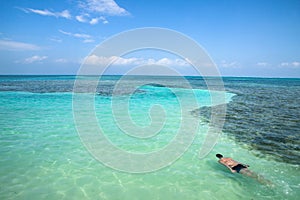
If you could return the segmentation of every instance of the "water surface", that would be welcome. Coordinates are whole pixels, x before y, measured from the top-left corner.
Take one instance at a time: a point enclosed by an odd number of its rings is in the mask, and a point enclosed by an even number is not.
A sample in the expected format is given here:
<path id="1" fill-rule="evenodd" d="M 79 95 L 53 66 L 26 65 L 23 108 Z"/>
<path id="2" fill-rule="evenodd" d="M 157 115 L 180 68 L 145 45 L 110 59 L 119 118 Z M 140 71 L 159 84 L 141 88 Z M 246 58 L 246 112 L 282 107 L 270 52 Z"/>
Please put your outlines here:
<path id="1" fill-rule="evenodd" d="M 156 172 L 141 174 L 133 174 L 117 171 L 107 167 L 97 161 L 87 151 L 81 142 L 75 127 L 72 110 L 72 92 L 75 76 L 1 76 L 0 81 L 0 199 L 167 199 L 297 199 L 299 195 L 299 122 L 299 79 L 264 79 L 242 78 L 225 78 L 224 82 L 227 90 L 228 116 L 223 133 L 214 149 L 206 158 L 199 160 L 198 151 L 206 135 L 208 124 L 204 117 L 211 104 L 210 95 L 202 78 L 188 77 L 196 93 L 201 108 L 189 108 L 190 116 L 203 118 L 199 131 L 193 143 L 184 155 L 173 164 Z M 130 112 L 134 121 L 139 125 L 149 125 L 148 108 L 155 104 L 163 105 L 167 116 L 165 126 L 157 136 L 151 139 L 137 142 L 138 139 L 126 136 L 114 125 L 109 101 L 115 81 L 120 77 L 109 76 L 104 78 L 105 86 L 98 87 L 95 99 L 95 106 L 97 118 L 108 138 L 116 145 L 126 150 L 136 152 L 140 151 L 145 152 L 160 149 L 173 138 L 178 126 L 180 114 L 180 105 L 168 87 L 180 89 L 183 99 L 186 88 L 181 88 L 176 79 L 165 78 L 165 88 L 154 85 L 142 87 L 130 99 Z M 217 163 L 216 152 L 251 165 L 250 169 L 260 174 L 276 185 L 272 188 L 238 174 L 232 174 L 224 167 Z M 124 88 L 119 94 L 120 99 L 129 95 Z M 80 77 L 89 81 L 92 77 Z M 133 81 L 140 81 L 133 77 Z"/>

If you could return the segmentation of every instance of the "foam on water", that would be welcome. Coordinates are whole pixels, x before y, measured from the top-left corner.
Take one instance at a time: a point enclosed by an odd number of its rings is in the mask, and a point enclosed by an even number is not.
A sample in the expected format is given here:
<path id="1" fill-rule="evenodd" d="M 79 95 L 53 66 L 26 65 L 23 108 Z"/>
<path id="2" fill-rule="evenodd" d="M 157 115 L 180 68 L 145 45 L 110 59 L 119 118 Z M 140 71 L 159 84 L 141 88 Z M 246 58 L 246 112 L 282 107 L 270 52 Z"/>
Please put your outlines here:
<path id="1" fill-rule="evenodd" d="M 297 199 L 299 195 L 299 166 L 276 161 L 267 157 L 259 157 L 255 149 L 251 149 L 223 134 L 214 149 L 206 158 L 198 160 L 198 152 L 208 128 L 206 121 L 202 123 L 199 131 L 193 143 L 185 154 L 172 165 L 152 173 L 138 174 L 132 174 L 116 171 L 105 166 L 94 159 L 83 146 L 76 131 L 72 113 L 72 94 L 65 91 L 61 93 L 32 93 L 25 90 L 17 90 L 20 92 L 0 92 L 0 199 L 7 199 L 157 199 Z M 122 148 L 129 151 L 141 151 L 145 152 L 162 148 L 174 135 L 178 126 L 178 117 L 180 113 L 176 112 L 179 105 L 168 88 L 158 88 L 154 86 L 148 86 L 130 98 L 132 118 L 138 125 L 145 125 L 149 124 L 148 108 L 154 104 L 162 104 L 168 117 L 165 126 L 155 138 L 136 143 L 136 138 L 128 137 L 115 127 L 110 108 L 109 97 L 100 94 L 95 97 L 95 106 L 99 122 L 112 142 Z M 220 153 L 250 165 L 250 169 L 260 174 L 274 183 L 273 188 L 257 183 L 256 181 L 238 174 L 232 174 L 224 167 L 217 163 L 216 153 Z M 210 105 L 209 94 L 206 90 L 197 90 L 196 93 L 201 105 Z M 164 97 L 155 96 L 155 90 L 161 90 L 165 92 Z M 228 101 L 233 96 L 229 92 Z M 53 83 L 46 78 L 47 83 Z M 183 94 L 185 89 L 179 89 Z M 40 90 L 38 85 L 35 90 Z M 122 99 L 122 94 L 118 98 Z"/>

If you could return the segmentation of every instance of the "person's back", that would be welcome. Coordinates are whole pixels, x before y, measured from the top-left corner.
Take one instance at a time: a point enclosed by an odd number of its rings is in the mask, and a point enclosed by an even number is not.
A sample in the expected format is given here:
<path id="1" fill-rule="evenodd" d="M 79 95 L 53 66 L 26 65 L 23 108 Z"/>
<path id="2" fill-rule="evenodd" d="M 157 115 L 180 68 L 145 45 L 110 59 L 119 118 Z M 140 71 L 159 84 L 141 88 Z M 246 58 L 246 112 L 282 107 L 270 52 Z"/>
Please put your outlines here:
<path id="1" fill-rule="evenodd" d="M 249 165 L 247 165 L 240 163 L 236 161 L 231 158 L 224 158 L 223 155 L 219 154 L 215 154 L 217 155 L 215 156 L 219 158 L 219 163 L 220 163 L 227 167 L 232 173 L 237 173 L 235 172 L 239 173 L 243 170 L 249 167 Z"/>

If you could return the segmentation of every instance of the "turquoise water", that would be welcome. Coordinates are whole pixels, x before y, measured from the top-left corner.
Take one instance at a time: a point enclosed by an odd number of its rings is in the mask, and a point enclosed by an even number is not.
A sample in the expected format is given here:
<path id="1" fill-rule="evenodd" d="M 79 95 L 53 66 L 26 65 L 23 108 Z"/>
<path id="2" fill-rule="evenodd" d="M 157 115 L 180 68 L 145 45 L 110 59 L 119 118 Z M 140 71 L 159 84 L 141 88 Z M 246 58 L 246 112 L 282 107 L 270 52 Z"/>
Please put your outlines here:
<path id="1" fill-rule="evenodd" d="M 201 122 L 200 127 L 195 139 L 183 156 L 171 165 L 157 171 L 149 173 L 135 174 L 117 171 L 106 166 L 96 160 L 86 149 L 79 138 L 74 121 L 72 109 L 72 89 L 74 80 L 73 76 L 41 77 L 1 77 L 0 86 L 1 90 L 0 95 L 0 199 L 296 199 L 300 196 L 299 173 L 299 165 L 275 159 L 271 156 L 266 156 L 258 149 L 254 149 L 246 142 L 241 142 L 230 136 L 228 132 L 224 131 L 213 151 L 201 161 L 198 157 L 199 149 L 203 142 L 208 125 L 205 121 Z M 151 106 L 156 104 L 162 105 L 166 115 L 164 126 L 155 137 L 147 139 L 134 138 L 126 135 L 119 129 L 115 125 L 111 109 L 111 87 L 116 77 L 106 77 L 106 87 L 95 96 L 95 109 L 97 118 L 107 138 L 119 147 L 127 151 L 138 152 L 148 152 L 161 149 L 173 138 L 179 125 L 181 112 L 191 112 L 197 108 L 187 107 L 179 109 L 180 104 L 169 88 L 152 85 L 141 87 L 139 91 L 130 97 L 129 112 L 134 122 L 140 126 L 148 126 L 151 121 L 148 112 Z M 224 167 L 217 163 L 215 153 L 220 153 L 250 165 L 250 169 L 260 174 L 274 183 L 273 187 L 261 184 L 256 181 L 238 174 L 232 174 Z M 200 106 L 211 106 L 210 93 L 204 89 L 197 79 L 193 85 L 195 93 Z M 118 103 L 116 109 L 121 108 L 128 103 L 128 95 L 125 88 L 116 98 Z M 181 94 L 180 98 L 189 98 L 186 93 L 188 89 L 177 87 L 173 80 L 165 80 Z M 226 96 L 228 103 L 233 103 L 237 95 L 232 94 L 236 90 L 232 89 Z M 225 85 L 235 85 L 225 80 Z M 191 119 L 197 117 L 190 114 Z"/>

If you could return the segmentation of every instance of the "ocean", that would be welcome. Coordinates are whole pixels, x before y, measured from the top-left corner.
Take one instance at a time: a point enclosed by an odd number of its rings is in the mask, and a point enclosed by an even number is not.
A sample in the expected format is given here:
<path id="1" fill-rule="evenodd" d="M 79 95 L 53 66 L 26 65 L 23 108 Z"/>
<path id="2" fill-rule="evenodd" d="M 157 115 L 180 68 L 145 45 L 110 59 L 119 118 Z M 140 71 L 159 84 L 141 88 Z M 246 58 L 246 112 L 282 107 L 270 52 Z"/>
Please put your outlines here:
<path id="1" fill-rule="evenodd" d="M 216 144 L 210 153 L 203 158 L 199 158 L 199 150 L 207 136 L 211 114 L 224 106 L 224 101 L 211 102 L 213 94 L 220 95 L 218 90 L 209 91 L 204 78 L 198 77 L 184 77 L 190 87 L 186 87 L 177 77 L 153 77 L 133 76 L 127 79 L 116 90 L 116 85 L 122 76 L 103 76 L 96 88 L 90 87 L 99 78 L 90 76 L 0 76 L 0 199 L 157 199 L 297 199 L 300 195 L 299 167 L 300 155 L 300 79 L 224 77 L 226 116 L 224 126 Z M 263 184 L 251 178 L 232 173 L 217 162 L 216 153 L 220 153 L 225 156 L 250 165 L 250 169 L 258 174 L 273 185 Z M 176 140 L 176 136 L 180 130 L 185 134 L 190 144 L 181 149 L 180 142 L 163 156 L 163 150 Z M 92 115 L 88 114 L 84 104 L 76 104 L 76 98 L 85 101 L 92 100 Z M 88 135 L 90 144 L 86 144 L 80 125 L 87 129 L 95 132 Z M 103 150 L 101 145 L 113 144 L 117 153 Z M 85 84 L 74 95 L 73 91 L 75 80 Z M 146 80 L 150 83 L 133 89 L 131 88 Z M 105 143 L 96 136 L 100 131 L 103 135 L 102 139 L 109 142 Z M 95 148 L 99 154 L 95 156 L 88 148 Z M 157 155 L 148 160 L 142 155 Z M 126 152 L 131 155 L 127 157 L 117 152 Z M 135 160 L 134 155 L 140 156 L 142 160 Z M 145 171 L 138 173 L 141 165 Z M 194 130 L 195 136 L 189 136 Z M 96 119 L 91 121 L 90 115 Z"/>

